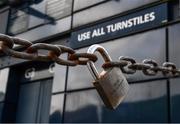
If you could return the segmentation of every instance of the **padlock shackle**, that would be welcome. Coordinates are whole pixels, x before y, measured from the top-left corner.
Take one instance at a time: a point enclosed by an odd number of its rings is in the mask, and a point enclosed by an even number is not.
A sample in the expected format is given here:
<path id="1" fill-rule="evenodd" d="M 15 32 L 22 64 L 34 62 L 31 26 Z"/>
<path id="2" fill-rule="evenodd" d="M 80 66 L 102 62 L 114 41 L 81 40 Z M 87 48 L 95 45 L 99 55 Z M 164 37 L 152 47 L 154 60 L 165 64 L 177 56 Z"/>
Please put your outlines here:
<path id="1" fill-rule="evenodd" d="M 93 44 L 95 45 L 90 46 L 88 50 L 87 49 L 87 53 L 94 54 L 95 52 L 99 52 L 103 58 L 105 62 L 109 62 L 112 61 L 112 60 L 105 48 L 97 44 Z M 91 74 L 96 81 L 100 76 L 98 72 L 96 67 L 95 66 L 94 62 L 92 61 L 88 61 L 87 64 L 87 66 Z"/>

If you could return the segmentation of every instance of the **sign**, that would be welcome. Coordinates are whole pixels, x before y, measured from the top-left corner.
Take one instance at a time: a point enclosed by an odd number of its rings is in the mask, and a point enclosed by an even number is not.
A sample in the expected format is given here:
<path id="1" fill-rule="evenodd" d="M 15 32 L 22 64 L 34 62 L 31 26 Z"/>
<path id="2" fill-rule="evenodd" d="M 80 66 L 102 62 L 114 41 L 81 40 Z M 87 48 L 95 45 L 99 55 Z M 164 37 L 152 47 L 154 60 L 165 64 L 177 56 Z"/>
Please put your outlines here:
<path id="1" fill-rule="evenodd" d="M 93 44 L 102 42 L 116 38 L 131 34 L 132 33 L 145 30 L 151 28 L 156 27 L 168 21 L 167 8 L 167 3 L 165 3 L 163 4 L 143 10 L 131 14 L 116 18 L 116 19 L 106 22 L 88 28 L 73 32 L 71 35 L 70 42 L 70 46 L 73 48 L 78 48 L 86 46 Z"/>

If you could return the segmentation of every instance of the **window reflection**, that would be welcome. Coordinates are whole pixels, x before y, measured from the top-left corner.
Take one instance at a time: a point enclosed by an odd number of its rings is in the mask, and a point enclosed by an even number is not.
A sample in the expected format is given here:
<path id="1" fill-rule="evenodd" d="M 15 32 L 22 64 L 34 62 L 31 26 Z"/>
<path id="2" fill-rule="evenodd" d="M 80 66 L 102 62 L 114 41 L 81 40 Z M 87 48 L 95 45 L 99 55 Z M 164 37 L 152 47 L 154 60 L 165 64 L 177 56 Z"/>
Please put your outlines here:
<path id="1" fill-rule="evenodd" d="M 46 0 L 46 9 L 47 15 L 53 18 L 54 19 L 60 19 L 67 16 L 71 14 L 72 4 L 72 0 Z"/>
<path id="2" fill-rule="evenodd" d="M 66 101 L 66 108 L 64 117 L 64 121 L 69 123 L 76 122 L 74 123 L 84 122 L 88 123 L 99 122 L 101 117 L 97 114 L 101 114 L 101 101 L 96 91 L 94 90 L 88 90 L 86 91 L 76 92 L 67 94 Z"/>
<path id="3" fill-rule="evenodd" d="M 5 68 L 5 69 L 0 70 L 0 101 L 4 101 L 4 99 L 6 91 L 8 80 L 9 72 L 9 68 Z"/>
<path id="4" fill-rule="evenodd" d="M 18 100 L 16 118 L 16 122 L 27 123 L 27 122 L 32 123 L 39 122 L 44 123 L 49 121 L 50 102 L 51 97 L 52 79 L 48 79 L 50 80 L 44 80 L 33 82 L 26 84 L 20 85 L 19 97 Z"/>
<path id="5" fill-rule="evenodd" d="M 51 105 L 50 109 L 49 122 L 52 123 L 58 123 L 62 122 L 62 118 L 63 108 L 64 98 L 64 94 L 59 94 L 57 95 L 53 95 L 51 98 Z"/>
<path id="6" fill-rule="evenodd" d="M 3 118 L 2 120 L 2 115 L 4 104 L 5 103 L 0 103 L 0 122 L 2 122 Z"/>
<path id="7" fill-rule="evenodd" d="M 65 85 L 66 77 L 66 73 L 67 67 L 65 66 L 60 65 L 55 63 L 55 66 L 53 70 L 54 70 L 54 74 L 53 83 L 52 91 L 53 93 L 62 92 L 65 90 Z M 66 59 L 67 58 L 67 54 L 65 54 L 61 55 L 62 60 L 63 59 Z"/>
<path id="8" fill-rule="evenodd" d="M 130 91 L 124 101 L 119 106 L 116 110 L 110 110 L 105 107 L 100 98 L 96 90 L 90 90 L 68 93 L 67 96 L 65 115 L 64 117 L 65 122 L 74 122 L 78 123 L 83 122 L 111 122 L 109 123 L 118 122 L 167 122 L 167 108 L 166 85 L 166 81 L 155 81 L 153 82 L 144 83 L 136 84 L 131 84 L 130 87 L 131 87 Z"/>
<path id="9" fill-rule="evenodd" d="M 179 115 L 180 113 L 180 106 L 179 108 L 180 100 L 180 89 L 179 91 L 180 87 L 180 80 L 179 78 L 177 79 L 173 79 L 169 82 L 171 82 L 170 85 L 170 97 L 171 95 L 170 99 L 171 111 L 171 119 L 173 123 L 179 123 L 180 121 Z"/>
<path id="10" fill-rule="evenodd" d="M 180 51 L 179 49 L 180 43 L 179 41 L 180 37 L 179 33 L 180 29 L 180 24 L 175 24 L 177 25 L 170 26 L 169 29 L 169 55 L 170 61 L 176 64 L 178 69 L 179 67 L 180 69 L 180 57 L 179 55 Z"/>
<path id="11" fill-rule="evenodd" d="M 170 61 L 176 64 L 178 69 L 179 67 L 180 69 L 180 58 L 179 54 L 180 50 L 179 49 L 180 43 L 179 41 L 180 37 L 179 33 L 180 29 L 180 24 L 176 24 L 174 25 L 169 27 L 169 55 Z M 179 113 L 180 115 L 180 106 L 179 108 L 180 100 L 180 79 L 178 78 L 176 79 L 174 79 L 170 80 L 170 94 L 171 98 L 170 96 L 171 113 L 171 118 L 172 122 L 176 123 L 174 122 L 180 122 Z"/>
<path id="12" fill-rule="evenodd" d="M 91 0 L 93 1 L 85 0 L 74 0 L 74 11 L 80 10 L 87 7 L 97 4 L 104 1 L 106 0 Z"/>
<path id="13" fill-rule="evenodd" d="M 158 1 L 158 0 L 125 0 L 107 0 L 107 2 L 103 3 L 98 5 L 84 10 L 74 14 L 73 25 L 73 27 L 77 27 L 83 25 L 100 20 L 104 18 L 116 15 L 124 12 L 128 10 L 131 10 L 136 8 L 153 2 Z M 75 7 L 78 9 L 79 9 L 83 7 L 87 4 L 89 3 L 84 0 L 75 0 L 75 6 L 77 1 L 78 3 L 79 1 L 79 7 Z M 82 2 L 80 1 L 86 2 L 86 4 L 81 4 Z M 88 16 L 91 15 L 93 16 Z"/>
<path id="14" fill-rule="evenodd" d="M 8 21 L 8 17 L 9 11 L 5 11 L 1 13 L 0 14 L 0 19 L 1 17 L 0 22 L 0 33 L 4 33 L 2 34 L 6 33 L 6 30 Z"/>
<path id="15" fill-rule="evenodd" d="M 170 15 L 169 13 L 170 17 L 170 20 L 177 20 L 180 16 L 180 1 L 178 0 L 171 0 L 173 1 L 169 1 L 169 9 L 170 13 L 169 11 Z"/>
<path id="16" fill-rule="evenodd" d="M 34 83 L 23 85 L 20 87 L 20 92 L 19 90 L 20 94 L 19 97 L 17 110 L 16 117 L 16 122 L 32 122 L 30 123 L 34 122 L 35 123 L 36 121 L 38 105 L 39 94 L 40 90 L 40 82 L 36 82 Z"/>
<path id="17" fill-rule="evenodd" d="M 86 88 L 93 87 L 92 81 L 93 83 L 93 77 L 91 76 L 89 71 L 87 67 L 85 66 L 77 66 L 76 68 L 70 67 L 69 66 L 68 81 L 68 85 L 67 89 L 70 90 L 77 89 Z"/>

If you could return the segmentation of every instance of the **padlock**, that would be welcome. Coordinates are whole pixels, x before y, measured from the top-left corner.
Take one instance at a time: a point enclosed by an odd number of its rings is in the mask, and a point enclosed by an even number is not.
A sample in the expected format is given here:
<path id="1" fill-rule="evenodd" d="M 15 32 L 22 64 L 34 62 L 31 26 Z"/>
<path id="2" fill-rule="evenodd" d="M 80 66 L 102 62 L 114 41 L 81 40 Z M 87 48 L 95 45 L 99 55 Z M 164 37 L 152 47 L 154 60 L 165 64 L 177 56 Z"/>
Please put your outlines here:
<path id="1" fill-rule="evenodd" d="M 116 109 L 125 97 L 128 92 L 129 88 L 129 85 L 127 81 L 120 68 L 116 67 L 109 68 L 106 70 L 104 70 L 99 74 L 95 66 L 94 62 L 90 61 L 88 61 L 87 66 L 89 70 L 95 81 L 93 83 L 100 96 L 106 107 L 110 108 L 111 109 Z M 100 53 L 102 56 L 105 62 L 109 62 L 112 61 L 111 58 L 108 53 L 102 46 L 95 44 L 90 47 L 87 52 L 88 53 L 94 54 L 96 51 Z"/>

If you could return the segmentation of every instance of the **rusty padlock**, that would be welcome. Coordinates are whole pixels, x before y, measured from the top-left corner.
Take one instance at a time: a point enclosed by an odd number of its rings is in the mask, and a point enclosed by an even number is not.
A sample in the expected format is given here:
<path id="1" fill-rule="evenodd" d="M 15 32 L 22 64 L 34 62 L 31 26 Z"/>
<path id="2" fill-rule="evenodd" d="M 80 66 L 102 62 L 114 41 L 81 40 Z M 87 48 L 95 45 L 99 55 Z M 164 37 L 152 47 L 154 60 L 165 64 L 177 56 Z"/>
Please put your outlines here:
<path id="1" fill-rule="evenodd" d="M 90 61 L 87 64 L 89 70 L 95 81 L 93 83 L 101 98 L 106 106 L 107 107 L 111 109 L 116 109 L 120 103 L 121 103 L 125 96 L 128 92 L 129 88 L 129 85 L 127 81 L 120 68 L 116 67 L 109 68 L 106 70 L 104 70 L 99 74 L 95 66 L 94 62 Z M 96 51 L 100 53 L 102 56 L 105 62 L 109 62 L 112 61 L 111 58 L 108 53 L 102 46 L 96 44 L 91 46 L 90 46 L 87 52 L 88 53 L 94 54 Z"/>

